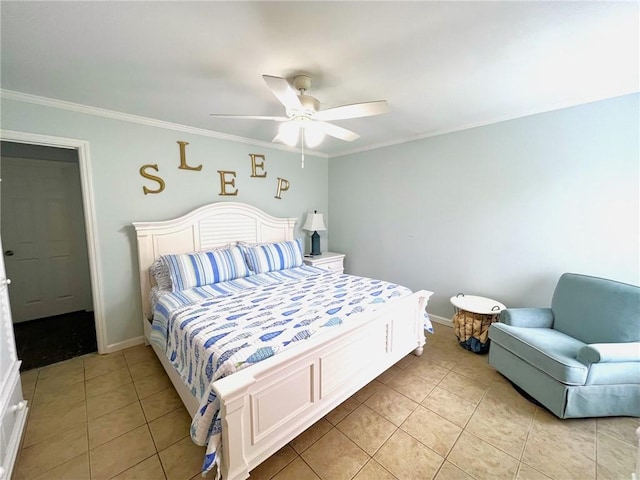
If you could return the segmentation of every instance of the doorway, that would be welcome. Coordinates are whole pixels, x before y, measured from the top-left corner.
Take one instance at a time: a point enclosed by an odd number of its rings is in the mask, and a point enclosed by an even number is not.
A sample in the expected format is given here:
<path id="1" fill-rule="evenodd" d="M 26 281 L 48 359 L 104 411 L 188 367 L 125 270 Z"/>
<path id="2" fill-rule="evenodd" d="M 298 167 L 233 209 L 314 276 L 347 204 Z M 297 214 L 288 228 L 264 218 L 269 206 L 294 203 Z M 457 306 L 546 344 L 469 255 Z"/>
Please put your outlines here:
<path id="1" fill-rule="evenodd" d="M 2 178 L 0 193 L 0 223 L 4 249 L 3 255 L 8 276 L 12 281 L 9 292 L 18 356 L 22 361 L 22 371 L 43 366 L 97 350 L 96 324 L 93 309 L 92 292 L 78 152 L 73 149 L 2 141 L 0 171 Z"/>

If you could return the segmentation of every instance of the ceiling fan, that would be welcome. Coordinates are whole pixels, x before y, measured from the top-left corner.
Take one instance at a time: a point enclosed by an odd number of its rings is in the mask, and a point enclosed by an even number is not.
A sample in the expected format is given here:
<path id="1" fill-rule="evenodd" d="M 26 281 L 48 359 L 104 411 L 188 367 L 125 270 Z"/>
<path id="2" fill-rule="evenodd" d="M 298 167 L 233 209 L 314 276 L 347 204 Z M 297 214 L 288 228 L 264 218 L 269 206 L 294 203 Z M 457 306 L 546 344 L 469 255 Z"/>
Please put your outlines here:
<path id="1" fill-rule="evenodd" d="M 267 120 L 282 122 L 278 133 L 273 141 L 295 146 L 302 135 L 308 148 L 312 148 L 316 146 L 324 139 L 325 135 L 351 142 L 360 137 L 357 133 L 328 122 L 329 121 L 364 117 L 386 113 L 389 109 L 388 103 L 384 100 L 346 105 L 320 110 L 320 102 L 315 98 L 306 94 L 311 85 L 311 78 L 305 75 L 294 76 L 291 86 L 287 79 L 275 76 L 263 75 L 264 80 L 271 91 L 285 108 L 285 116 L 265 116 L 243 115 L 210 114 L 212 117 L 225 118 Z"/>

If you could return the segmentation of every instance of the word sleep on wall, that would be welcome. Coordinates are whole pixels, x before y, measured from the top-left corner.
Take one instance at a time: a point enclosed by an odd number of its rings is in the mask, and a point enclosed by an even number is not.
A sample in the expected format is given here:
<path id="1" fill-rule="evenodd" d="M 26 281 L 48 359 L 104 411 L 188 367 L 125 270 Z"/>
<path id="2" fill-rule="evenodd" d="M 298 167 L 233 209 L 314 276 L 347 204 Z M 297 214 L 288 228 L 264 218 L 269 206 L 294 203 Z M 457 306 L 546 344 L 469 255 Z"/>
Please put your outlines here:
<path id="1" fill-rule="evenodd" d="M 159 174 L 159 168 L 157 164 L 144 164 L 139 171 L 141 176 L 158 184 L 155 189 L 144 186 L 142 188 L 144 194 L 156 194 L 160 193 L 164 190 L 166 185 L 164 179 L 157 175 L 152 174 L 147 170 L 153 170 Z M 239 193 L 236 184 L 236 177 L 237 175 L 235 171 L 217 170 L 220 177 L 220 191 L 219 196 L 235 196 Z M 252 173 L 250 177 L 257 178 L 267 178 L 267 173 L 265 170 L 265 156 L 260 154 L 249 154 L 251 161 Z M 202 164 L 195 167 L 188 165 L 186 157 L 186 146 L 189 142 L 177 141 L 180 153 L 180 161 L 178 169 L 184 170 L 201 171 L 203 167 Z M 281 194 L 289 189 L 290 185 L 289 181 L 283 178 L 277 177 L 277 186 L 275 198 L 281 200 Z"/>

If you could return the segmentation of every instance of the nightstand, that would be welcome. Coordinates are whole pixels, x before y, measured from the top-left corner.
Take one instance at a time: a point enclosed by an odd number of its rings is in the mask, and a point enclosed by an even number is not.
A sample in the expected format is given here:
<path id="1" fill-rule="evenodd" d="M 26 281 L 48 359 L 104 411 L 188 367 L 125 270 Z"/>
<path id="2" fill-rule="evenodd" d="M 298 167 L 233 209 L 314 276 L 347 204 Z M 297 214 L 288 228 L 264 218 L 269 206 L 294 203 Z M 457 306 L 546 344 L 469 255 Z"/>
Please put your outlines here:
<path id="1" fill-rule="evenodd" d="M 337 273 L 343 273 L 344 269 L 343 262 L 345 254 L 328 252 L 324 252 L 319 255 L 313 256 L 303 256 L 304 264 L 328 270 Z"/>

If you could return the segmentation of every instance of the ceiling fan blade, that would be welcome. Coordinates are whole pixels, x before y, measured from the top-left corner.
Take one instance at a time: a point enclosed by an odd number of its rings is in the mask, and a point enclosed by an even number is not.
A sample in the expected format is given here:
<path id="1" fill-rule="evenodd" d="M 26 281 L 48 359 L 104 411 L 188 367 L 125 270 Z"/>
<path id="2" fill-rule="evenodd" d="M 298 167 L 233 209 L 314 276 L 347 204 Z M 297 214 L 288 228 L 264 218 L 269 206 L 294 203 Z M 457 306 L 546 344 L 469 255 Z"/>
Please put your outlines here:
<path id="1" fill-rule="evenodd" d="M 361 137 L 356 133 L 339 126 L 325 122 L 321 121 L 314 121 L 313 123 L 317 126 L 321 128 L 326 134 L 339 139 L 342 140 L 351 142 Z"/>
<path id="2" fill-rule="evenodd" d="M 280 121 L 284 121 L 288 120 L 288 117 L 278 116 L 263 116 L 245 115 L 223 114 L 210 114 L 211 117 L 220 118 L 244 119 L 265 120 Z"/>
<path id="3" fill-rule="evenodd" d="M 286 79 L 279 77 L 263 75 L 263 78 L 269 88 L 282 104 L 288 109 L 298 109 L 302 108 L 300 101 L 296 92 L 290 85 Z"/>
<path id="4" fill-rule="evenodd" d="M 337 120 L 363 117 L 387 113 L 390 109 L 386 100 L 380 100 L 382 101 L 377 101 L 353 104 L 326 109 L 315 113 L 313 117 L 314 119 L 323 121 L 330 120 Z"/>

